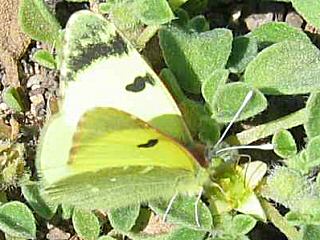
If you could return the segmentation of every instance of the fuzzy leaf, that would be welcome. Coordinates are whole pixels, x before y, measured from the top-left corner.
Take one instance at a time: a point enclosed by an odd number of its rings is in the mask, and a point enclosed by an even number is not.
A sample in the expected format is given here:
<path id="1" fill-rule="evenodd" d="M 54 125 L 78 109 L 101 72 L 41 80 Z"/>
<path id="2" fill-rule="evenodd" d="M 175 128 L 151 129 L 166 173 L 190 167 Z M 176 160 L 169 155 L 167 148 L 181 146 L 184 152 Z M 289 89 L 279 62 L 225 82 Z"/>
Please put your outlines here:
<path id="1" fill-rule="evenodd" d="M 318 225 L 306 225 L 302 227 L 303 236 L 302 240 L 311 240 L 320 239 L 320 226 Z"/>
<path id="2" fill-rule="evenodd" d="M 200 33 L 201 32 L 209 31 L 210 30 L 209 23 L 205 17 L 206 16 L 200 15 L 198 16 L 196 16 L 193 18 L 188 22 L 188 28 L 195 31 Z"/>
<path id="3" fill-rule="evenodd" d="M 301 14 L 304 19 L 310 24 L 317 28 L 320 28 L 320 2 L 317 0 L 291 0 L 293 6 L 298 13 Z"/>
<path id="4" fill-rule="evenodd" d="M 305 130 L 309 140 L 315 137 L 320 135 L 320 92 L 315 92 L 310 95 L 307 102 L 306 106 L 307 112 L 307 120 L 304 125 Z"/>
<path id="5" fill-rule="evenodd" d="M 99 220 L 98 219 L 93 212 L 81 210 L 76 208 L 73 213 L 72 220 L 73 225 L 75 230 L 80 237 L 85 239 L 88 240 L 94 240 L 98 238 L 100 230 Z"/>
<path id="6" fill-rule="evenodd" d="M 309 142 L 306 149 L 306 158 L 307 162 L 305 162 L 305 167 L 310 170 L 314 167 L 320 165 L 320 150 L 319 152 L 320 146 L 320 134 L 319 136 L 312 138 Z"/>
<path id="7" fill-rule="evenodd" d="M 5 89 L 2 93 L 2 98 L 4 103 L 5 102 L 6 103 L 8 107 L 17 112 L 21 112 L 26 110 L 27 106 L 26 100 L 21 88 L 7 87 L 9 88 Z"/>
<path id="8" fill-rule="evenodd" d="M 196 224 L 195 213 L 195 207 L 196 197 L 178 196 L 174 201 L 167 218 L 168 222 L 199 230 L 199 228 Z M 200 200 L 198 207 L 199 219 L 201 229 L 211 229 L 213 221 L 211 214 L 207 206 Z M 149 204 L 153 210 L 157 212 L 158 214 L 163 215 L 167 208 L 169 202 L 165 201 L 154 201 Z"/>
<path id="9" fill-rule="evenodd" d="M 171 230 L 170 232 L 161 234 L 155 235 L 139 234 L 131 234 L 132 239 L 137 240 L 183 240 L 188 239 L 197 240 L 201 240 L 206 239 L 205 236 L 207 233 L 204 231 L 196 231 L 193 229 L 182 227 L 177 227 L 173 229 L 169 229 Z"/>
<path id="10" fill-rule="evenodd" d="M 56 69 L 56 65 L 57 65 L 55 60 L 52 54 L 46 50 L 39 50 L 35 52 L 32 57 L 33 61 L 34 61 L 38 63 L 42 66 L 51 69 Z"/>
<path id="11" fill-rule="evenodd" d="M 261 51 L 254 60 L 249 63 L 244 75 L 244 81 L 254 87 L 262 91 L 263 93 L 272 95 L 295 94 L 303 94 L 311 92 L 320 87 L 320 52 L 314 45 L 301 41 L 282 41 L 284 42 L 277 43 Z"/>
<path id="12" fill-rule="evenodd" d="M 236 121 L 240 121 L 251 117 L 261 112 L 266 109 L 267 105 L 267 101 L 263 94 L 259 91 L 241 82 L 226 84 L 218 89 L 210 106 L 212 113 L 212 117 L 219 122 L 224 123 L 230 122 L 233 118 L 236 113 L 239 109 L 249 91 L 254 90 L 254 95 L 243 111 L 240 116 Z"/>
<path id="13" fill-rule="evenodd" d="M 60 33 L 61 27 L 58 22 L 55 18 L 47 8 L 43 0 L 21 0 L 20 3 L 19 13 L 19 17 L 20 25 L 23 31 L 27 34 L 33 39 L 39 41 L 49 43 L 54 45 L 59 37 Z"/>
<path id="14" fill-rule="evenodd" d="M 113 238 L 110 236 L 104 235 L 106 236 L 102 236 L 97 239 L 99 240 L 115 240 L 115 238 Z"/>
<path id="15" fill-rule="evenodd" d="M 250 37 L 254 37 L 258 42 L 259 49 L 262 49 L 267 47 L 275 43 L 281 42 L 287 40 L 291 40 L 304 41 L 307 43 L 311 43 L 311 42 L 308 36 L 300 29 L 291 26 L 284 22 L 270 22 L 260 26 L 252 31 Z"/>
<path id="16" fill-rule="evenodd" d="M 52 218 L 55 213 L 57 209 L 58 205 L 52 203 L 48 203 L 40 194 L 39 189 L 39 185 L 35 183 L 31 184 L 25 185 L 22 186 L 22 192 L 24 196 L 33 209 L 35 210 L 37 214 L 43 218 L 48 220 Z"/>
<path id="17" fill-rule="evenodd" d="M 213 104 L 213 100 L 216 93 L 217 89 L 225 84 L 228 79 L 229 73 L 229 71 L 225 69 L 219 69 L 215 71 L 203 82 L 201 90 L 202 94 L 202 95 L 207 103 L 210 105 L 211 104 Z"/>
<path id="18" fill-rule="evenodd" d="M 235 216 L 234 217 L 232 221 L 233 223 L 233 231 L 237 233 L 238 234 L 246 234 L 252 230 L 255 227 L 257 220 L 249 215 L 240 214 Z"/>
<path id="19" fill-rule="evenodd" d="M 223 29 L 216 29 L 201 33 L 189 33 L 175 27 L 169 28 L 162 28 L 159 33 L 160 41 L 160 45 L 167 65 L 177 78 L 181 87 L 186 91 L 197 94 L 200 93 L 201 83 L 211 75 L 213 71 L 224 68 L 231 52 L 232 36 L 231 30 Z"/>
<path id="20" fill-rule="evenodd" d="M 20 202 L 16 201 L 11 201 L 11 202 L 1 205 L 0 210 L 0 229 L 8 235 L 16 237 L 32 239 L 36 239 L 36 229 L 35 220 L 33 215 L 29 208 L 24 204 Z"/>
<path id="21" fill-rule="evenodd" d="M 258 47 L 257 42 L 254 38 L 250 38 L 245 36 L 241 36 L 241 37 L 234 38 L 232 45 L 232 49 L 231 54 L 228 60 L 227 67 L 232 73 L 242 73 L 245 69 L 249 62 L 250 62 L 254 59 L 258 52 Z"/>
<path id="22" fill-rule="evenodd" d="M 287 158 L 292 156 L 296 154 L 297 152 L 297 148 L 294 137 L 292 135 L 288 130 L 282 129 L 275 134 L 272 139 L 272 143 L 274 146 L 274 150 L 277 155 L 283 158 Z"/>
<path id="23" fill-rule="evenodd" d="M 140 210 L 140 206 L 141 205 L 137 204 L 136 205 L 132 205 L 128 207 L 115 209 L 108 212 L 108 216 L 111 224 L 114 229 L 121 232 L 126 232 L 130 231 L 133 226 L 134 226 L 137 219 L 139 215 Z"/>
<path id="24" fill-rule="evenodd" d="M 147 25 L 160 25 L 171 21 L 174 17 L 174 15 L 167 1 L 165 0 L 139 0 L 137 1 L 136 2 L 136 7 L 137 15 L 141 22 L 142 22 Z"/>
<path id="25" fill-rule="evenodd" d="M 66 204 L 61 204 L 62 214 L 62 218 L 65 220 L 67 220 L 71 218 L 73 214 L 74 208 L 73 206 Z"/>

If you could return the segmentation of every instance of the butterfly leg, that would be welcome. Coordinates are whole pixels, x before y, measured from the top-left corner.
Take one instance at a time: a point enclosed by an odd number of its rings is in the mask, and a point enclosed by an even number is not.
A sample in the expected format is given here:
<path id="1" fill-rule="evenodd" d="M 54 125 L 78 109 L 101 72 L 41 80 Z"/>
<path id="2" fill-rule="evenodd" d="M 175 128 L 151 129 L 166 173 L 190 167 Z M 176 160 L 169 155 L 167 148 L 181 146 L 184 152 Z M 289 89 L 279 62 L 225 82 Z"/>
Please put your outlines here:
<path id="1" fill-rule="evenodd" d="M 195 205 L 195 220 L 198 227 L 200 227 L 200 223 L 198 211 L 198 205 L 200 201 L 201 197 L 203 193 L 203 188 L 202 188 L 199 193 L 196 200 Z"/>
<path id="2" fill-rule="evenodd" d="M 165 222 L 171 208 L 174 202 L 174 201 L 176 198 L 178 194 L 177 192 L 171 199 L 169 203 L 167 208 L 166 209 L 165 213 L 164 213 L 163 217 L 162 221 L 163 219 L 163 222 Z"/>

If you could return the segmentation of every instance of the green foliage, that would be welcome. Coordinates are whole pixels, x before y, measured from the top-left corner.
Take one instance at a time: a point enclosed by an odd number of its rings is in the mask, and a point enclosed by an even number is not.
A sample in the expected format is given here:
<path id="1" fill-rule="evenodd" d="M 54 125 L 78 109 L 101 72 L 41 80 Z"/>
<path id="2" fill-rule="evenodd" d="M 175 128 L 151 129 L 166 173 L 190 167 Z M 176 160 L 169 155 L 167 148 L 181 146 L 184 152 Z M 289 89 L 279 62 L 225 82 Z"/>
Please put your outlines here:
<path id="1" fill-rule="evenodd" d="M 32 183 L 27 183 L 22 186 L 22 193 L 24 197 L 25 197 L 27 201 L 37 214 L 43 218 L 48 220 L 52 218 L 55 213 L 57 209 L 58 205 L 53 203 L 49 203 L 41 196 L 38 183 L 34 183 L 30 182 Z"/>
<path id="2" fill-rule="evenodd" d="M 320 93 L 318 92 L 314 92 L 316 93 L 312 93 L 308 99 L 306 107 L 307 111 L 307 119 L 304 125 L 305 130 L 308 137 L 310 139 L 319 135 L 320 135 Z"/>
<path id="3" fill-rule="evenodd" d="M 272 143 L 274 146 L 274 150 L 277 155 L 283 158 L 288 158 L 296 154 L 297 152 L 297 147 L 295 141 L 295 140 L 291 134 L 288 130 L 281 130 L 274 134 L 272 139 Z"/>
<path id="4" fill-rule="evenodd" d="M 293 6 L 299 14 L 301 14 L 306 21 L 312 25 L 317 28 L 320 28 L 319 11 L 320 13 L 320 2 L 316 0 L 291 0 Z"/>
<path id="5" fill-rule="evenodd" d="M 61 27 L 56 19 L 48 9 L 43 0 L 23 0 L 20 1 L 19 14 L 19 20 L 22 30 L 26 33 L 33 39 L 44 42 L 54 45 L 58 44 L 60 33 Z"/>
<path id="6" fill-rule="evenodd" d="M 140 212 L 140 206 L 141 205 L 137 204 L 136 205 L 132 205 L 128 207 L 120 208 L 112 210 L 108 212 L 108 216 L 111 224 L 114 229 L 120 232 L 124 232 L 125 233 L 130 231 L 135 224 Z"/>
<path id="7" fill-rule="evenodd" d="M 32 213 L 28 207 L 24 204 L 20 202 L 16 201 L 11 201 L 0 206 L 0 229 L 5 233 L 9 235 L 14 237 L 32 239 L 36 239 L 36 226 L 34 217 Z"/>
<path id="8" fill-rule="evenodd" d="M 201 83 L 205 81 L 211 73 L 218 69 L 221 69 L 225 67 L 231 51 L 232 37 L 231 31 L 224 29 L 216 29 L 201 33 L 190 33 L 175 27 L 171 27 L 169 28 L 161 28 L 159 35 L 161 48 L 167 65 L 177 78 L 180 85 L 183 89 L 191 93 L 197 94 L 200 93 Z"/>
<path id="9" fill-rule="evenodd" d="M 8 87 L 2 92 L 2 96 L 3 102 L 5 102 L 6 103 L 8 107 L 17 112 L 21 112 L 26 111 L 27 107 L 27 102 L 25 98 L 25 96 L 20 87 L 16 88 L 12 87 Z"/>
<path id="10" fill-rule="evenodd" d="M 196 196 L 192 197 L 182 196 L 178 195 L 174 201 L 169 213 L 167 217 L 167 222 L 180 225 L 184 227 L 195 229 L 205 230 L 210 231 L 213 221 L 212 216 L 208 207 L 201 201 L 198 204 L 198 209 L 199 219 L 200 226 L 197 226 L 195 215 L 195 210 Z M 162 216 L 165 212 L 168 206 L 169 201 L 152 201 L 150 204 L 152 209 L 157 213 Z"/>
<path id="11" fill-rule="evenodd" d="M 259 49 L 262 49 L 267 47 L 275 43 L 276 43 L 288 40 L 299 41 L 303 41 L 307 43 L 311 43 L 310 40 L 306 34 L 301 30 L 297 28 L 291 26 L 286 23 L 282 22 L 270 22 L 265 24 L 264 24 L 255 29 L 251 32 L 250 37 L 254 37 L 257 41 L 258 43 Z"/>
<path id="12" fill-rule="evenodd" d="M 248 64 L 254 59 L 258 52 L 258 47 L 256 39 L 244 36 L 240 36 L 233 39 L 232 45 L 232 49 L 231 54 L 228 60 L 227 67 L 232 73 L 242 73 L 245 69 Z"/>
<path id="13" fill-rule="evenodd" d="M 73 225 L 75 230 L 80 237 L 85 239 L 88 240 L 94 240 L 98 238 L 100 231 L 100 227 L 98 218 L 97 218 L 93 212 L 81 210 L 76 208 L 73 213 L 72 220 Z"/>
<path id="14" fill-rule="evenodd" d="M 267 101 L 263 94 L 258 90 L 254 89 L 248 85 L 241 82 L 233 83 L 226 84 L 217 89 L 217 90 L 210 106 L 212 113 L 212 117 L 219 122 L 224 123 L 230 122 L 242 104 L 245 98 L 249 91 L 254 90 L 254 95 L 244 110 L 241 114 L 237 121 L 243 120 L 253 116 L 261 112 L 266 109 L 267 105 Z"/>
<path id="15" fill-rule="evenodd" d="M 319 72 L 320 54 L 318 49 L 312 44 L 301 41 L 281 41 L 283 42 L 276 43 L 260 52 L 254 60 L 249 63 L 244 75 L 244 81 L 248 84 L 260 90 L 265 94 L 276 95 L 302 94 L 311 92 L 320 87 Z"/>
<path id="16" fill-rule="evenodd" d="M 35 52 L 32 57 L 33 61 L 37 62 L 42 66 L 46 67 L 50 69 L 56 69 L 57 64 L 56 61 L 51 53 L 46 50 L 39 50 Z"/>

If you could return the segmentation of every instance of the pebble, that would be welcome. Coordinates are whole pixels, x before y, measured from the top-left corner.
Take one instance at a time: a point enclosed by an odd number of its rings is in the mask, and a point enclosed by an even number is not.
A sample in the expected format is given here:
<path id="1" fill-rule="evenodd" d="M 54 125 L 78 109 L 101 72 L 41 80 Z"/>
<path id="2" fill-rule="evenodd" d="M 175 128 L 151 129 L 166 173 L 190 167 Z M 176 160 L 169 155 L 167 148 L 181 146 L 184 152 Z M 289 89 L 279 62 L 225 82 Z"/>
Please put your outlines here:
<path id="1" fill-rule="evenodd" d="M 42 94 L 37 94 L 30 97 L 31 104 L 31 108 L 30 110 L 33 115 L 37 116 L 40 109 L 44 108 L 45 104 L 44 98 Z"/>
<path id="2" fill-rule="evenodd" d="M 67 233 L 56 227 L 52 227 L 49 231 L 46 236 L 47 239 L 52 240 L 66 240 L 70 238 L 70 233 Z"/>
<path id="3" fill-rule="evenodd" d="M 286 16 L 285 20 L 289 25 L 294 27 L 301 28 L 303 24 L 304 20 L 295 12 L 291 11 L 292 12 L 289 12 Z"/>
<path id="4" fill-rule="evenodd" d="M 41 80 L 42 80 L 40 75 L 35 75 L 31 76 L 27 81 L 27 85 L 26 83 L 27 88 L 30 88 L 35 85 L 40 85 Z"/>
<path id="5" fill-rule="evenodd" d="M 271 22 L 273 19 L 273 13 L 269 12 L 270 13 L 262 13 L 254 14 L 250 15 L 246 18 L 244 20 L 248 29 L 249 30 L 251 31 L 256 28 L 268 22 Z"/>

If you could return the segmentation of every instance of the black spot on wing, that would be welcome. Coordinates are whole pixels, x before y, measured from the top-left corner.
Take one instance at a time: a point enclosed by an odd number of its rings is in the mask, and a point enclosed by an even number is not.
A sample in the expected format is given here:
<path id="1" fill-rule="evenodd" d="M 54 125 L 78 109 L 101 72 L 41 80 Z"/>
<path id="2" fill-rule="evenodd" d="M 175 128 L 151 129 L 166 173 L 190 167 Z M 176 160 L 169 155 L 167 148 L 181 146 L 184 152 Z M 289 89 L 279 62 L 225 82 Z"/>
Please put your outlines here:
<path id="1" fill-rule="evenodd" d="M 139 76 L 135 78 L 133 83 L 127 85 L 125 89 L 128 91 L 135 92 L 139 92 L 143 90 L 146 86 L 146 83 L 148 83 L 153 86 L 155 83 L 154 79 L 152 77 L 148 72 L 144 77 L 140 76 Z"/>
<path id="2" fill-rule="evenodd" d="M 139 149 L 140 148 L 148 148 L 153 147 L 158 143 L 158 139 L 151 139 L 146 143 L 137 145 Z"/>
<path id="3" fill-rule="evenodd" d="M 90 65 L 93 61 L 103 57 L 104 58 L 106 58 L 112 56 L 119 56 L 125 53 L 129 54 L 128 53 L 128 46 L 127 44 L 121 36 L 117 33 L 116 34 L 110 41 L 106 43 L 101 40 L 96 43 L 91 43 L 82 48 L 80 47 L 81 45 L 79 44 L 79 50 L 78 48 L 79 54 L 70 59 L 69 67 L 71 68 L 70 71 L 77 71 Z M 89 38 L 89 36 L 86 37 Z"/>

